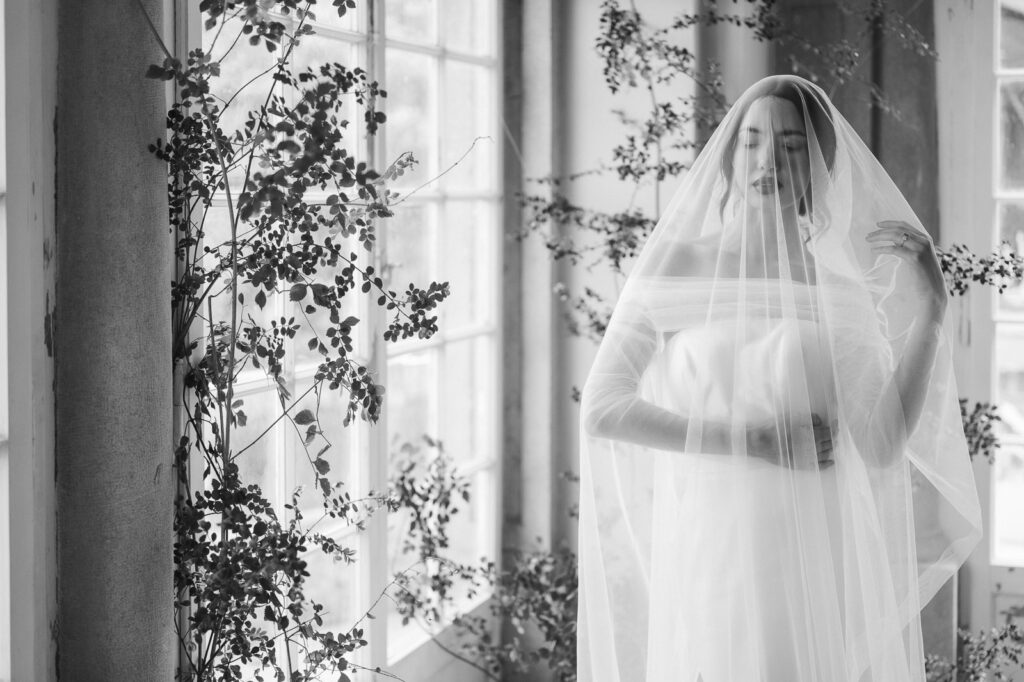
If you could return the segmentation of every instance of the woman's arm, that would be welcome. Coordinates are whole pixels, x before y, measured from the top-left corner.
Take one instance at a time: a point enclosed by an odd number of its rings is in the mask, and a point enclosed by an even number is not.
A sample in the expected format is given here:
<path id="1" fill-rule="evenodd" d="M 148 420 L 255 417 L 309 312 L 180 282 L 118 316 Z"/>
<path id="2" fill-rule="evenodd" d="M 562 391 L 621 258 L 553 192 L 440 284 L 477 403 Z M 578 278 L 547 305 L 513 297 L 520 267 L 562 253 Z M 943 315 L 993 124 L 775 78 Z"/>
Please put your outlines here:
<path id="1" fill-rule="evenodd" d="M 706 420 L 694 425 L 688 416 L 667 410 L 639 397 L 639 383 L 650 362 L 656 347 L 655 332 L 641 324 L 625 325 L 620 323 L 608 331 L 584 388 L 581 403 L 581 418 L 585 433 L 592 437 L 628 442 L 650 448 L 676 452 L 688 451 L 709 454 L 745 454 L 778 465 L 793 465 L 789 461 L 791 446 L 781 443 L 775 423 L 734 425 Z M 819 465 L 830 463 L 832 449 L 831 428 L 817 415 L 810 415 L 810 424 L 791 424 L 787 434 L 789 438 L 803 438 L 796 435 L 798 430 L 806 428 L 816 445 Z M 693 428 L 699 429 L 699 434 L 690 433 Z M 808 462 L 800 462 L 797 466 L 807 466 Z"/>
<path id="2" fill-rule="evenodd" d="M 635 317 L 627 321 L 615 320 L 607 331 L 583 391 L 581 403 L 581 419 L 585 433 L 594 437 L 624 441 L 661 450 L 680 451 L 685 449 L 689 421 L 683 416 L 655 405 L 639 397 L 639 384 L 656 350 L 656 334 L 651 327 Z"/>
<path id="3" fill-rule="evenodd" d="M 905 223 L 898 221 L 884 221 L 878 224 L 880 228 L 866 237 L 875 252 L 896 255 L 911 266 L 913 291 L 908 292 L 916 304 L 911 324 L 904 334 L 903 343 L 892 380 L 885 392 L 894 393 L 901 409 L 905 438 L 913 433 L 921 416 L 941 337 L 941 327 L 947 304 L 947 297 L 944 280 L 931 240 Z M 892 401 L 883 399 L 880 403 L 892 405 Z"/>

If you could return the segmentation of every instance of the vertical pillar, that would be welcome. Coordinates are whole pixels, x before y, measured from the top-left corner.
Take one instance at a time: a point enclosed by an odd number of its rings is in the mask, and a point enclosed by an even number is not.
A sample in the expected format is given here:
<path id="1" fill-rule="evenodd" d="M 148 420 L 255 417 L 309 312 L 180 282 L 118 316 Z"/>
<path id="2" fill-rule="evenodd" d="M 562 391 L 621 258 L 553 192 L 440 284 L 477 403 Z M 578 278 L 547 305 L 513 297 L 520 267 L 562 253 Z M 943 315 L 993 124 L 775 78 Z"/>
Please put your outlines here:
<path id="1" fill-rule="evenodd" d="M 173 631 L 172 569 L 171 371 L 166 179 L 164 167 L 146 148 L 163 134 L 166 109 L 164 83 L 144 78 L 147 65 L 162 61 L 162 54 L 142 11 L 160 28 L 163 0 L 62 0 L 59 5 L 57 151 L 57 290 L 55 315 L 58 598 L 58 672 L 62 678 L 81 680 L 173 680 L 177 652 Z"/>
<path id="2" fill-rule="evenodd" d="M 875 46 L 879 85 L 898 116 L 882 113 L 877 117 L 879 129 L 872 134 L 878 145 L 872 149 L 931 235 L 938 238 L 939 218 L 938 178 L 939 152 L 936 76 L 936 63 L 931 57 L 918 55 L 902 47 L 895 35 L 883 34 Z M 934 3 L 915 0 L 889 0 L 888 7 L 900 12 L 930 45 L 935 45 L 935 28 Z"/>
<path id="3" fill-rule="evenodd" d="M 538 536 L 549 547 L 552 539 L 554 411 L 553 402 L 556 383 L 552 368 L 557 351 L 556 334 L 557 314 L 552 290 L 557 280 L 556 268 L 541 241 L 533 237 L 522 241 L 508 240 L 505 249 L 506 281 L 504 307 L 505 327 L 519 331 L 519 336 L 504 343 L 506 373 L 503 380 L 507 405 L 504 460 L 503 545 L 533 547 Z M 507 149 L 506 196 L 518 191 L 532 194 L 546 191 L 524 181 L 558 173 L 555 164 L 554 60 L 555 18 L 559 10 L 544 0 L 521 0 L 505 3 L 504 64 L 506 119 L 517 148 Z M 522 229 L 523 213 L 514 199 L 505 204 L 505 221 L 513 235 Z"/>
<path id="4" fill-rule="evenodd" d="M 26 2 L 7 0 L 4 4 L 4 46 L 7 189 L 6 208 L 7 277 L 3 284 L 10 293 L 7 313 L 10 423 L 9 466 L 10 553 L 2 558 L 10 563 L 11 599 L 11 679 L 48 682 L 56 677 L 55 643 L 52 638 L 56 615 L 54 446 L 54 375 L 52 313 L 55 297 L 54 229 L 55 155 L 54 124 L 57 82 L 57 0 Z"/>
<path id="5" fill-rule="evenodd" d="M 728 23 L 714 25 L 698 24 L 697 29 L 697 52 L 702 62 L 712 61 L 718 65 L 722 79 L 724 94 L 728 103 L 732 103 L 752 84 L 774 72 L 774 50 L 771 42 L 755 40 L 749 28 Z M 723 5 L 722 12 L 738 14 L 755 12 L 756 7 L 748 2 L 732 5 Z"/>

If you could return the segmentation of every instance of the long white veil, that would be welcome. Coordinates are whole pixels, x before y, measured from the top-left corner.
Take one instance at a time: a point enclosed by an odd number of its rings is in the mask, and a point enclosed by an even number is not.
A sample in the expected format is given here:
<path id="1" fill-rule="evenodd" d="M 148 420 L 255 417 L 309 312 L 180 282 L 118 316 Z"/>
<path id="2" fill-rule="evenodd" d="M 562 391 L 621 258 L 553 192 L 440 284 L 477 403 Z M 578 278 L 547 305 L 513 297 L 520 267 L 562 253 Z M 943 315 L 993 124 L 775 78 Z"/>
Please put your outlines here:
<path id="1" fill-rule="evenodd" d="M 755 84 L 734 105 L 686 176 L 631 271 L 583 391 L 581 441 L 579 674 L 582 682 L 808 682 L 924 680 L 919 611 L 959 567 L 980 537 L 980 511 L 961 422 L 943 310 L 923 271 L 934 260 L 925 230 L 885 171 L 819 88 L 798 77 L 772 77 Z"/>

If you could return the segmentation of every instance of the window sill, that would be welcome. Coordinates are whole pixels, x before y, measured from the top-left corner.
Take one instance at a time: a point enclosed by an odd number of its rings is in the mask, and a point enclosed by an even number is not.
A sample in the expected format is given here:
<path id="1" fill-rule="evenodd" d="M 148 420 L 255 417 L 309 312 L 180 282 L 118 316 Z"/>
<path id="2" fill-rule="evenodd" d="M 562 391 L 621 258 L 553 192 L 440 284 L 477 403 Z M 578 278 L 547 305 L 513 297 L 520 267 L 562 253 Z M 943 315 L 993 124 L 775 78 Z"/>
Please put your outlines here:
<path id="1" fill-rule="evenodd" d="M 436 639 L 427 639 L 411 646 L 404 651 L 400 651 L 396 660 L 388 665 L 388 672 L 408 682 L 481 682 L 488 679 L 485 674 L 441 649 L 441 645 L 454 650 L 459 646 L 459 640 L 454 630 L 450 627 L 444 629 Z M 497 623 L 490 614 L 488 606 L 489 598 L 483 598 L 476 602 L 468 614 L 478 617 L 485 617 L 491 622 L 492 634 L 498 636 Z"/>

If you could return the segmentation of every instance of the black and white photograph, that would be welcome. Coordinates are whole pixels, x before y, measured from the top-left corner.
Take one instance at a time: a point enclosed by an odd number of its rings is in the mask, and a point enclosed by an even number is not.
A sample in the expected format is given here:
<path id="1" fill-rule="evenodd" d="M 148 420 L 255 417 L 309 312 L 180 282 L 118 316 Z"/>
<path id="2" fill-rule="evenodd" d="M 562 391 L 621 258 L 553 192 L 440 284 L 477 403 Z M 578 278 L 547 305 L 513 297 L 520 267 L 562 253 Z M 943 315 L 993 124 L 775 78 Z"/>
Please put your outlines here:
<path id="1" fill-rule="evenodd" d="M 0 682 L 1024 682 L 1024 0 L 0 0 Z"/>

